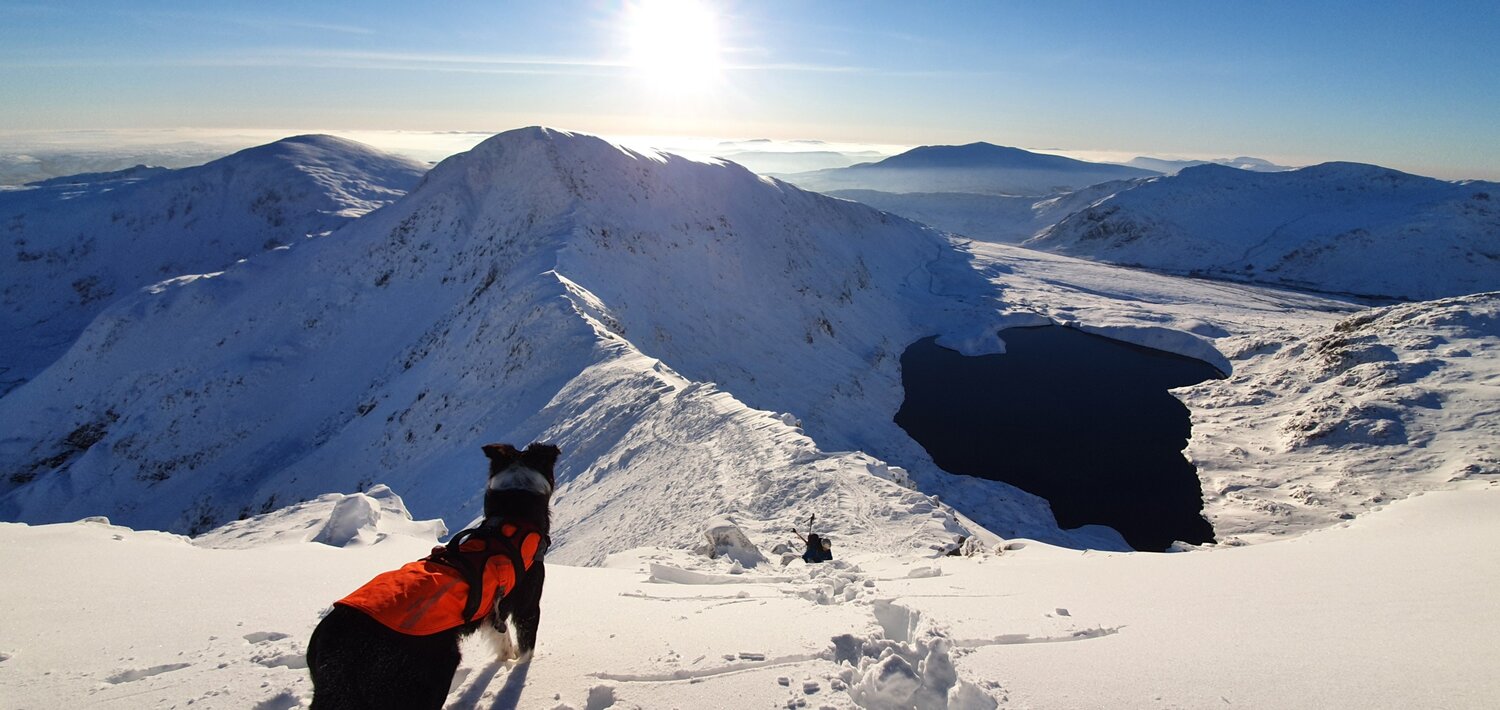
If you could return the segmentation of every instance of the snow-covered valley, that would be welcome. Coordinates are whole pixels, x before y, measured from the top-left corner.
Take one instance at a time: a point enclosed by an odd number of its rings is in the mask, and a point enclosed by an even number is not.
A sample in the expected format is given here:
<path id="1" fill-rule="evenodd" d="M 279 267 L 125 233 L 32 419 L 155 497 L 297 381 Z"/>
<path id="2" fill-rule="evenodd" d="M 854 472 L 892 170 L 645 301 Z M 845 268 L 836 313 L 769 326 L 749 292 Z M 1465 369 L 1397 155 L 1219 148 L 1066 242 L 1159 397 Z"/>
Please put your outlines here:
<path id="1" fill-rule="evenodd" d="M 1202 707 L 1227 703 L 1261 707 L 1482 706 L 1500 690 L 1490 678 L 1500 620 L 1482 601 L 1496 579 L 1500 461 L 1500 292 L 1381 307 L 1356 299 L 1154 273 L 950 235 L 859 204 L 810 193 L 728 163 L 632 151 L 590 136 L 531 127 L 505 133 L 440 164 L 406 195 L 333 231 L 121 288 L 65 349 L 0 397 L 0 520 L 7 563 L 41 570 L 62 592 L 7 575 L 0 621 L 0 706 L 33 708 L 64 701 L 104 707 L 302 707 L 311 698 L 302 653 L 321 609 L 375 573 L 418 557 L 480 512 L 483 443 L 546 440 L 562 446 L 540 652 L 532 663 L 505 667 L 471 647 L 450 695 L 450 707 Z M 1173 554 L 1135 553 L 1108 527 L 1059 528 L 1044 500 L 1006 484 L 947 473 L 892 420 L 903 401 L 900 355 L 923 337 L 968 355 L 1004 353 L 1001 328 L 1051 323 L 1202 360 L 1229 376 L 1173 391 L 1192 413 L 1189 449 L 1218 544 Z M 748 569 L 699 551 L 708 524 L 728 518 L 771 560 Z M 812 513 L 837 546 L 834 565 L 784 561 L 791 528 Z M 34 295 L 16 303 L 39 309 L 63 303 Z"/>

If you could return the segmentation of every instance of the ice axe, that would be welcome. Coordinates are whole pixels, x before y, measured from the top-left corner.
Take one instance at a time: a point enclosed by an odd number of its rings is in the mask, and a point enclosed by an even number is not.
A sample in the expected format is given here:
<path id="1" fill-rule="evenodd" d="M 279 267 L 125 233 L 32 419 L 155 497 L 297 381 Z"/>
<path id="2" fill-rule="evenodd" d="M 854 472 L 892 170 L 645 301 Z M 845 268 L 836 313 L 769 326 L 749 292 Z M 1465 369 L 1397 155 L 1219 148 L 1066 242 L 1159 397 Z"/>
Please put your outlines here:
<path id="1" fill-rule="evenodd" d="M 805 543 L 808 540 L 799 533 L 794 525 L 791 529 L 794 534 Z M 815 520 L 816 514 L 814 513 L 810 515 L 808 526 L 810 534 L 811 533 L 813 524 Z"/>

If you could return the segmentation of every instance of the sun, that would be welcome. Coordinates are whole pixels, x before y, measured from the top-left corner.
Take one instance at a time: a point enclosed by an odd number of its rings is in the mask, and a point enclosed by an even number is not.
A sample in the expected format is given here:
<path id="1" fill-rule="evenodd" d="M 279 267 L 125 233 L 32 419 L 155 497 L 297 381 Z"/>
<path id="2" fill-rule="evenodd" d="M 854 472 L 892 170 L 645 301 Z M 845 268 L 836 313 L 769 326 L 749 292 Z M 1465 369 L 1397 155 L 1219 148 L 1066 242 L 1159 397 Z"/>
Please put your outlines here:
<path id="1" fill-rule="evenodd" d="M 723 67 L 719 17 L 710 6 L 695 0 L 639 0 L 628 6 L 625 19 L 629 50 L 629 65 L 653 88 L 674 93 L 692 93 L 710 88 L 720 80 Z"/>

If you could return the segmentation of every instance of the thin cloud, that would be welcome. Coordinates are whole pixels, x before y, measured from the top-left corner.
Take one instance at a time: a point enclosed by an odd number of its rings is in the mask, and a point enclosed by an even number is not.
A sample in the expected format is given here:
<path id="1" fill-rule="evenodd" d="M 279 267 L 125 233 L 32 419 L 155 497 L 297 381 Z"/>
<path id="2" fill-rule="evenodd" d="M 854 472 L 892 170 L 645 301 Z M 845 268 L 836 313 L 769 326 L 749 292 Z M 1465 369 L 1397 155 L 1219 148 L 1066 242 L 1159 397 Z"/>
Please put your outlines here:
<path id="1" fill-rule="evenodd" d="M 0 60 L 0 68 L 15 69 L 120 67 L 273 67 L 492 74 L 607 76 L 633 69 L 630 63 L 619 59 L 572 57 L 518 56 L 270 48 L 250 53 L 203 56 L 125 59 L 62 59 L 30 58 L 7 61 Z M 859 66 L 796 62 L 745 62 L 725 65 L 724 70 L 741 72 L 888 73 Z"/>
<path id="2" fill-rule="evenodd" d="M 300 29 L 332 32 L 346 34 L 367 35 L 376 34 L 373 29 L 361 26 L 340 24 L 309 22 L 290 20 L 279 18 L 260 18 L 232 17 L 228 21 L 242 26 L 265 30 Z"/>

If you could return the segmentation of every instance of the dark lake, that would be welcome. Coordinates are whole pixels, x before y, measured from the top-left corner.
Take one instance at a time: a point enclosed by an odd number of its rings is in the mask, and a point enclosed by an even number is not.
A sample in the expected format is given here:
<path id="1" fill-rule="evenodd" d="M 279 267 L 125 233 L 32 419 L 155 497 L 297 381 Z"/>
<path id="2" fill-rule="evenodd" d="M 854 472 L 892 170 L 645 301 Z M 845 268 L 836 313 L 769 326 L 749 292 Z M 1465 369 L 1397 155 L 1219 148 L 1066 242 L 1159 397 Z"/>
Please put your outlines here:
<path id="1" fill-rule="evenodd" d="M 1001 331 L 1007 354 L 969 357 L 936 345 L 934 337 L 915 342 L 901 357 L 905 400 L 895 419 L 946 471 L 1006 482 L 1047 499 L 1060 526 L 1068 528 L 1097 523 L 1116 528 L 1135 549 L 1160 551 L 1176 540 L 1198 544 L 1213 541 L 1213 528 L 1202 516 L 1202 492 L 1195 468 L 1181 455 L 1190 433 L 1189 410 L 1166 390 L 1223 376 L 1216 368 L 1201 361 L 1054 325 Z"/>

